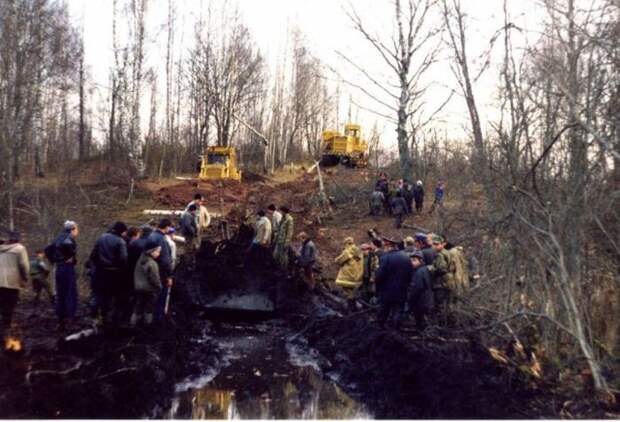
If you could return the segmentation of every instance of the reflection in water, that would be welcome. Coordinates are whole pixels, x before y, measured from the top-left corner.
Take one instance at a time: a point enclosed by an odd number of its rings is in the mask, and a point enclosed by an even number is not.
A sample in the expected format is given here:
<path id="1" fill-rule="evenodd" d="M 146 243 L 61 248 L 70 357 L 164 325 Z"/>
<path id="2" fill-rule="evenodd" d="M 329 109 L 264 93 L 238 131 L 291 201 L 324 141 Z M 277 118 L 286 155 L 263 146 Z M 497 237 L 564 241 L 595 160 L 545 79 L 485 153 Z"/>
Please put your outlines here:
<path id="1" fill-rule="evenodd" d="M 239 378 L 218 377 L 210 384 L 200 389 L 187 391 L 179 395 L 170 416 L 174 418 L 211 419 L 341 419 L 371 418 L 362 406 L 345 394 L 337 385 L 324 380 L 313 368 L 292 368 L 286 376 L 277 373 L 265 374 L 259 378 L 247 378 L 239 385 L 233 385 L 240 382 Z"/>

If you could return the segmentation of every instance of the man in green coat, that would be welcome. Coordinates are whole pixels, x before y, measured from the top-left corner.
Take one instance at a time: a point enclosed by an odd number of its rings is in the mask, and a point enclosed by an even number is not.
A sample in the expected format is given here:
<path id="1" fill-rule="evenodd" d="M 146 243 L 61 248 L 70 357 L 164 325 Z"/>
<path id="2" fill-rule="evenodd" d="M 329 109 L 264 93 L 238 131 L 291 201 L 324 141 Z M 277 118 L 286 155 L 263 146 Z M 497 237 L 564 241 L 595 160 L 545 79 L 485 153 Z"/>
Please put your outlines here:
<path id="1" fill-rule="evenodd" d="M 274 239 L 274 248 L 273 255 L 274 259 L 279 266 L 284 269 L 288 269 L 289 254 L 289 250 L 293 235 L 294 229 L 294 222 L 289 209 L 283 206 L 279 209 L 282 212 L 283 216 Z"/>
<path id="2" fill-rule="evenodd" d="M 452 290 L 450 289 L 452 273 L 451 256 L 448 250 L 445 249 L 445 239 L 441 236 L 435 234 L 431 236 L 433 249 L 438 253 L 432 265 L 427 266 L 432 278 L 432 288 L 434 295 L 434 300 L 437 307 L 443 315 L 446 321 L 450 306 L 454 299 Z"/>
<path id="3" fill-rule="evenodd" d="M 54 302 L 54 297 L 50 283 L 49 284 L 48 278 L 50 271 L 49 267 L 45 261 L 43 250 L 38 250 L 35 253 L 35 257 L 30 262 L 30 276 L 35 294 L 34 303 L 38 304 L 40 299 L 41 291 L 45 291 L 48 299 L 53 306 Z"/>
<path id="4" fill-rule="evenodd" d="M 159 256 L 161 252 L 161 248 L 155 241 L 149 241 L 145 250 L 139 258 L 134 271 L 134 284 L 136 300 L 135 308 L 130 321 L 132 327 L 136 326 L 137 322 L 143 318 L 146 325 L 150 325 L 153 321 L 153 317 L 162 288 L 162 286 L 159 269 L 156 260 Z"/>

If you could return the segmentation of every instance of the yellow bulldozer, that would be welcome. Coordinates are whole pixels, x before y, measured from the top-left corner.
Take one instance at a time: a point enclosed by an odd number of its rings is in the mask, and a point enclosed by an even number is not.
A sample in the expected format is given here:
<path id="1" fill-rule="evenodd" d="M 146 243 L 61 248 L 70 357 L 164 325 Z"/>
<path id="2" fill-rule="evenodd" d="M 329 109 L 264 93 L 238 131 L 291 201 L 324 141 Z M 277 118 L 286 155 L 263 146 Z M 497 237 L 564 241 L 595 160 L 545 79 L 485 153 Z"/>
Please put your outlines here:
<path id="1" fill-rule="evenodd" d="M 344 135 L 337 131 L 329 130 L 324 131 L 322 135 L 323 152 L 320 165 L 324 167 L 334 166 L 340 164 L 350 167 L 366 167 L 368 156 L 368 143 L 361 138 L 361 129 L 360 125 L 354 124 L 347 124 L 345 127 Z"/>
<path id="2" fill-rule="evenodd" d="M 199 178 L 206 180 L 217 180 L 226 179 L 240 181 L 242 172 L 238 169 L 235 148 L 229 147 L 212 146 L 207 148 L 205 154 L 201 157 L 200 164 L 200 170 Z"/>

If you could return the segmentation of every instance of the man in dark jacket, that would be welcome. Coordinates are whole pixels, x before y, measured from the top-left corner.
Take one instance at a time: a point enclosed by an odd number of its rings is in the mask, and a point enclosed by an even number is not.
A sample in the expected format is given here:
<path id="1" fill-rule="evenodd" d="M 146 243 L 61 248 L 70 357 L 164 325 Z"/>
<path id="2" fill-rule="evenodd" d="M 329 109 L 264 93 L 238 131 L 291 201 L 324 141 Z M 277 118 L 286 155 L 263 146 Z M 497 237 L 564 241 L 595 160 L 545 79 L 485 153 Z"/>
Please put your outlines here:
<path id="1" fill-rule="evenodd" d="M 432 265 L 437 255 L 437 253 L 433 248 L 428 235 L 420 232 L 415 234 L 414 242 L 417 249 L 421 251 L 424 257 L 424 265 Z"/>
<path id="2" fill-rule="evenodd" d="M 407 205 L 405 200 L 402 195 L 402 191 L 398 190 L 395 196 L 391 201 L 391 205 L 392 213 L 395 218 L 395 225 L 397 229 L 400 229 L 402 224 L 403 215 L 407 213 Z"/>
<path id="3" fill-rule="evenodd" d="M 160 221 L 156 230 L 150 234 L 148 239 L 161 247 L 160 254 L 157 261 L 159 267 L 160 277 L 163 288 L 158 302 L 158 306 L 156 314 L 158 320 L 164 317 L 165 304 L 168 293 L 173 284 L 173 279 L 172 260 L 170 248 L 165 237 L 172 224 L 169 218 L 165 218 Z"/>
<path id="4" fill-rule="evenodd" d="M 77 263 L 77 244 L 75 239 L 79 234 L 79 227 L 74 221 L 66 220 L 63 226 L 63 231 L 55 240 L 51 245 L 46 248 L 46 254 L 49 260 L 56 265 L 56 311 L 59 322 L 59 330 L 64 332 L 66 319 L 71 319 L 75 318 L 78 300 L 77 285 L 75 266 Z"/>
<path id="5" fill-rule="evenodd" d="M 383 209 L 384 207 L 385 197 L 382 191 L 378 188 L 371 194 L 370 203 L 370 214 L 374 216 L 378 216 L 382 215 Z"/>
<path id="6" fill-rule="evenodd" d="M 388 319 L 393 320 L 396 328 L 398 328 L 402 319 L 407 295 L 407 289 L 411 280 L 413 269 L 408 256 L 397 249 L 397 242 L 391 239 L 384 238 L 384 247 L 385 253 L 381 256 L 378 268 L 375 275 L 375 285 L 380 308 L 376 319 L 382 328 Z"/>
<path id="7" fill-rule="evenodd" d="M 298 234 L 298 238 L 302 243 L 297 256 L 297 264 L 301 270 L 304 279 L 310 288 L 310 289 L 314 289 L 315 285 L 313 269 L 317 256 L 317 249 L 314 242 L 310 238 L 306 232 L 301 232 Z"/>
<path id="8" fill-rule="evenodd" d="M 384 197 L 384 206 L 386 213 L 389 212 L 390 205 L 388 200 L 389 190 L 389 182 L 386 173 L 381 173 L 375 185 L 375 190 L 378 190 L 382 192 Z"/>
<path id="9" fill-rule="evenodd" d="M 127 231 L 127 227 L 124 223 L 119 221 L 114 224 L 109 231 L 101 235 L 95 243 L 89 259 L 94 268 L 94 294 L 100 307 L 103 323 L 107 324 L 113 320 L 117 323 L 121 314 L 121 310 L 129 301 L 128 293 L 129 289 L 126 285 L 129 281 L 126 276 L 128 256 L 126 243 L 123 237 Z M 97 309 L 93 309 L 91 316 L 96 317 Z M 112 309 L 113 316 L 108 315 Z"/>
<path id="10" fill-rule="evenodd" d="M 423 208 L 424 196 L 424 191 L 423 184 L 421 180 L 418 180 L 415 185 L 413 189 L 413 196 L 415 203 L 416 212 L 419 213 L 421 212 Z"/>
<path id="11" fill-rule="evenodd" d="M 405 180 L 403 182 L 403 189 L 402 187 L 403 196 L 406 202 L 407 206 L 407 213 L 412 215 L 413 211 L 413 202 L 414 198 L 413 193 L 413 188 L 409 182 Z"/>
<path id="12" fill-rule="evenodd" d="M 140 256 L 146 249 L 147 244 L 149 236 L 154 230 L 147 224 L 146 224 L 139 227 L 140 235 L 137 239 L 130 241 L 127 247 L 128 251 L 128 268 L 132 273 L 135 269 L 135 265 L 138 260 Z"/>
<path id="13" fill-rule="evenodd" d="M 417 328 L 423 330 L 426 326 L 426 317 L 431 311 L 433 307 L 433 296 L 431 275 L 424 263 L 424 258 L 421 251 L 417 251 L 410 254 L 411 263 L 414 271 L 409 290 L 408 298 L 409 308 L 413 313 L 416 323 Z"/>
<path id="14" fill-rule="evenodd" d="M 198 228 L 196 218 L 197 206 L 194 204 L 192 204 L 188 206 L 188 209 L 182 215 L 180 221 L 180 229 L 181 233 L 185 238 L 185 242 L 188 252 L 194 252 L 196 245 L 196 240 L 198 236 Z"/>

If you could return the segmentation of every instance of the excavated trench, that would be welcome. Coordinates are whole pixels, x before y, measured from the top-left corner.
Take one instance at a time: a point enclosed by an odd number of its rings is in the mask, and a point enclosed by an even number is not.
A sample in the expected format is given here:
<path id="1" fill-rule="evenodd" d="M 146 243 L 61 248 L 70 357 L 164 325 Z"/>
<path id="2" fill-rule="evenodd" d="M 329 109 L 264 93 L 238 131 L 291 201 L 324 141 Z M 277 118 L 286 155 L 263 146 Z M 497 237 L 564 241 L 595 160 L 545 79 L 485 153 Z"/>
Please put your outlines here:
<path id="1" fill-rule="evenodd" d="M 194 324 L 202 327 L 199 333 L 191 338 L 187 353 L 191 365 L 174 387 L 174 395 L 166 407 L 158 407 L 152 415 L 176 418 L 459 418 L 522 418 L 528 414 L 524 403 L 534 394 L 522 380 L 515 379 L 493 360 L 477 338 L 450 337 L 381 329 L 374 323 L 372 310 L 349 311 L 345 302 L 324 287 L 311 293 L 297 277 L 285 275 L 266 261 L 257 266 L 247 262 L 246 251 L 252 236 L 251 230 L 242 227 L 234 239 L 217 244 L 204 243 L 191 266 L 184 263 L 178 271 L 179 287 L 174 300 L 193 307 Z M 234 296 L 234 292 L 261 299 L 242 303 L 249 309 L 237 311 L 222 306 L 221 295 Z M 274 309 L 262 309 L 265 302 L 273 303 Z"/>

